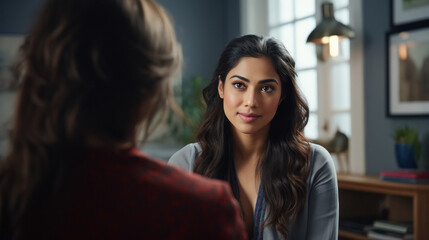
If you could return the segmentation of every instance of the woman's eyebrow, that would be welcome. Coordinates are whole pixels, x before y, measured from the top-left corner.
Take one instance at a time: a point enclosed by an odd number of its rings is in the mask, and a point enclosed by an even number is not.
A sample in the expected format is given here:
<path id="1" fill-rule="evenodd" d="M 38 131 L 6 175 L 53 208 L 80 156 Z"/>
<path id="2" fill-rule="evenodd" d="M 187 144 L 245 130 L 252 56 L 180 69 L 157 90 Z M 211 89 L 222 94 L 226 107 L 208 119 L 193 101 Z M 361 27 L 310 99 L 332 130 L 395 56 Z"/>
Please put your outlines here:
<path id="1" fill-rule="evenodd" d="M 273 82 L 277 84 L 278 86 L 278 81 L 275 79 L 269 78 L 271 79 L 267 79 L 261 80 L 257 83 L 261 84 Z"/>
<path id="2" fill-rule="evenodd" d="M 261 84 L 273 82 L 277 84 L 277 85 L 279 84 L 277 80 L 273 78 L 268 78 L 270 79 L 265 79 L 258 81 L 258 84 Z M 234 75 L 230 77 L 230 79 L 233 78 L 238 78 L 246 82 L 250 82 L 250 80 L 242 76 L 238 75 Z"/>
<path id="3" fill-rule="evenodd" d="M 246 78 L 242 76 L 238 75 L 234 75 L 230 77 L 230 79 L 233 78 L 238 78 L 246 82 L 250 82 L 251 81 Z"/>

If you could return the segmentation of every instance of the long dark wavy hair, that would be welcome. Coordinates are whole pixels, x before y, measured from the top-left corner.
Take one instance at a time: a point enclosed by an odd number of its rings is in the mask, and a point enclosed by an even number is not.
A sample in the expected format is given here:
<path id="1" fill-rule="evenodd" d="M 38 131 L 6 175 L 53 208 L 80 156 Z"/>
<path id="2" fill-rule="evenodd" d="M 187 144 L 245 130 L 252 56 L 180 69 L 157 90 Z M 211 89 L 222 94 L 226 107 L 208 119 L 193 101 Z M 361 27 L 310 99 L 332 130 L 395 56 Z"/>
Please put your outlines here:
<path id="1" fill-rule="evenodd" d="M 10 136 L 9 149 L 0 166 L 0 239 L 24 239 L 27 227 L 26 219 L 42 202 L 65 188 L 68 178 L 72 171 L 79 171 L 79 160 L 91 146 L 88 141 L 95 139 L 102 142 L 102 146 L 114 148 L 124 143 L 135 144 L 142 126 L 147 134 L 158 109 L 165 109 L 170 96 L 169 81 L 181 66 L 182 57 L 180 45 L 177 43 L 173 27 L 167 14 L 154 0 L 48 0 L 39 18 L 27 37 L 21 49 L 20 61 L 16 68 L 16 79 L 20 83 Z"/>
<path id="2" fill-rule="evenodd" d="M 237 65 L 240 59 L 244 57 L 268 57 L 272 62 L 281 80 L 282 92 L 284 99 L 278 107 L 276 114 L 271 122 L 269 134 L 266 145 L 266 152 L 261 164 L 262 181 L 261 182 L 265 200 L 269 209 L 265 224 L 274 226 L 286 239 L 288 234 L 288 227 L 294 221 L 305 201 L 306 195 L 306 181 L 309 171 L 309 160 L 310 148 L 309 143 L 302 131 L 308 122 L 309 108 L 298 87 L 296 81 L 295 62 L 282 43 L 272 38 L 253 35 L 246 35 L 234 39 L 228 44 L 221 55 L 211 81 L 203 91 L 203 96 L 207 106 L 203 121 L 196 138 L 203 150 L 195 162 L 194 172 L 213 178 L 224 180 L 229 182 L 236 198 L 239 199 L 238 182 L 234 168 L 232 142 L 231 125 L 224 113 L 223 102 L 218 93 L 219 78 L 224 83 L 228 72 Z"/>

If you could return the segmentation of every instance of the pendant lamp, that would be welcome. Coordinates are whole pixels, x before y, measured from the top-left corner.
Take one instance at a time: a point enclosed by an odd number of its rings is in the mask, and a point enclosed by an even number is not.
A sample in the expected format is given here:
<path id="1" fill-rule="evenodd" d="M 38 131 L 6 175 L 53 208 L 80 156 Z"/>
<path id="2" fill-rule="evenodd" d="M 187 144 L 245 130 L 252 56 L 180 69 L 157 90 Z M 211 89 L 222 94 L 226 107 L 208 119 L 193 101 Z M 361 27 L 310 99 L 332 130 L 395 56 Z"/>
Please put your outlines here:
<path id="1" fill-rule="evenodd" d="M 354 38 L 355 34 L 351 27 L 347 26 L 342 23 L 337 21 L 334 16 L 334 10 L 333 3 L 329 2 L 323 2 L 322 5 L 322 20 L 316 27 L 309 35 L 307 39 L 307 43 L 310 42 L 314 43 L 318 45 L 327 45 L 329 49 L 329 56 L 332 57 L 338 56 L 339 52 L 339 40 L 346 38 Z M 321 51 L 318 51 L 318 55 L 319 59 L 325 60 L 327 58 L 320 56 Z"/>

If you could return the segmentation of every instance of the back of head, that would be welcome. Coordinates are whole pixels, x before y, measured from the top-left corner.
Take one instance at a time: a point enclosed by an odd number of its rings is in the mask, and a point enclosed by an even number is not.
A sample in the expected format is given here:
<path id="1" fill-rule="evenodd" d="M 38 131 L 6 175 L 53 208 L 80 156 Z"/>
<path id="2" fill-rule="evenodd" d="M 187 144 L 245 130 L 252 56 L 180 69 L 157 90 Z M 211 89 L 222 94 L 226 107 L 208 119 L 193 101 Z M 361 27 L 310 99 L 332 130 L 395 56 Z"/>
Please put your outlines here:
<path id="1" fill-rule="evenodd" d="M 167 96 L 166 80 L 171 76 L 178 63 L 180 53 L 175 39 L 173 30 L 164 12 L 153 1 L 121 0 L 77 0 L 63 1 L 49 0 L 41 17 L 27 39 L 23 51 L 22 73 L 20 77 L 22 82 L 16 118 L 17 123 L 16 130 L 23 130 L 25 135 L 31 134 L 40 135 L 41 130 L 60 138 L 51 141 L 82 142 L 82 133 L 90 133 L 116 141 L 125 141 L 130 139 L 134 133 L 136 124 L 144 118 L 149 118 L 154 114 L 150 111 L 164 103 Z M 32 119 L 29 125 L 28 116 Z"/>
<path id="2" fill-rule="evenodd" d="M 152 0 L 48 0 L 39 18 L 26 40 L 21 51 L 21 60 L 17 68 L 17 79 L 19 79 L 19 89 L 10 141 L 10 149 L 0 165 L 0 231 L 3 235 L 20 228 L 32 200 L 39 198 L 40 187 L 53 188 L 72 155 L 82 151 L 88 147 L 88 139 L 94 138 L 111 147 L 121 143 L 135 143 L 138 126 L 145 122 L 146 130 L 158 110 L 164 108 L 169 97 L 169 81 L 181 64 L 181 50 L 176 40 L 173 28 L 164 10 Z"/>

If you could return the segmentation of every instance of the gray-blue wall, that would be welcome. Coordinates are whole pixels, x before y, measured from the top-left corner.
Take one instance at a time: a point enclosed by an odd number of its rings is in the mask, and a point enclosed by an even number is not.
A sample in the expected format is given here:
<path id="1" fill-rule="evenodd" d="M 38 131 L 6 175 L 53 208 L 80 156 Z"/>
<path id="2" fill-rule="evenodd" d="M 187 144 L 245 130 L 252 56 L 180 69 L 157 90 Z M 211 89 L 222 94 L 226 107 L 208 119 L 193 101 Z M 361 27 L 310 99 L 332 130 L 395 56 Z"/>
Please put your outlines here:
<path id="1" fill-rule="evenodd" d="M 393 129 L 398 126 L 408 125 L 417 129 L 420 134 L 420 138 L 423 142 L 424 151 L 429 152 L 429 117 L 421 118 L 414 117 L 404 118 L 392 118 L 386 117 L 386 55 L 387 47 L 385 41 L 385 34 L 391 29 L 390 20 L 390 1 L 385 1 L 363 0 L 363 4 L 362 8 L 363 12 L 364 46 L 364 73 L 365 95 L 365 122 L 366 174 L 377 174 L 382 170 L 391 170 L 397 168 L 394 152 Z"/>
<path id="2" fill-rule="evenodd" d="M 26 34 L 33 23 L 41 7 L 44 0 L 0 0 L 0 34 Z"/>
<path id="3" fill-rule="evenodd" d="M 164 6 L 173 18 L 179 41 L 182 43 L 185 63 L 183 75 L 185 81 L 190 77 L 198 75 L 203 77 L 207 82 L 211 77 L 217 61 L 224 47 L 231 38 L 237 37 L 240 33 L 240 23 L 239 0 L 218 0 L 214 1 L 210 0 L 158 0 L 159 3 Z"/>

